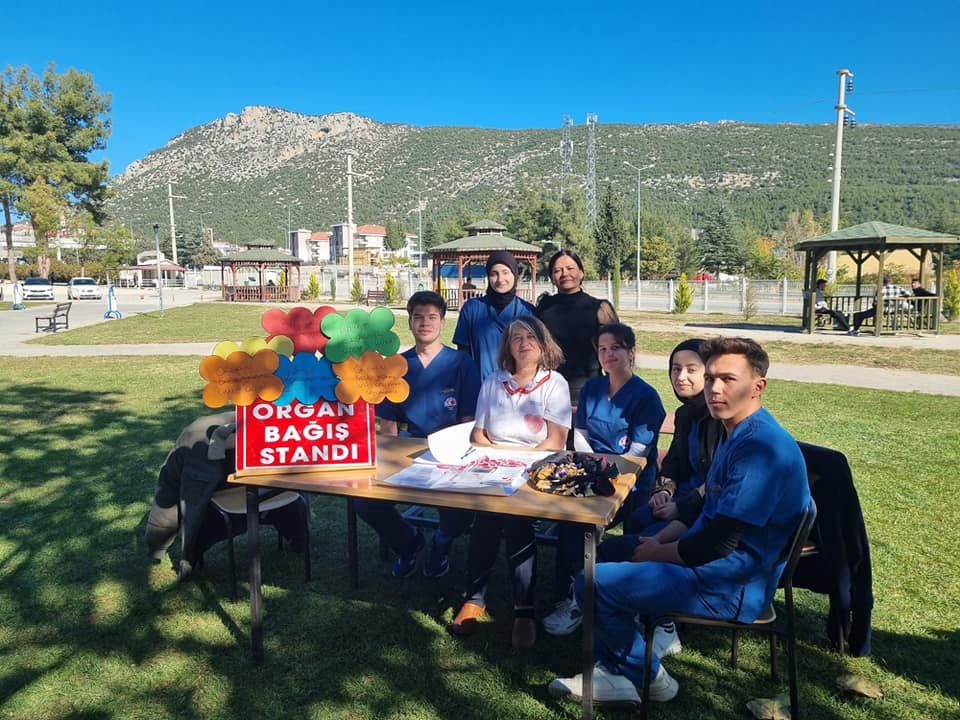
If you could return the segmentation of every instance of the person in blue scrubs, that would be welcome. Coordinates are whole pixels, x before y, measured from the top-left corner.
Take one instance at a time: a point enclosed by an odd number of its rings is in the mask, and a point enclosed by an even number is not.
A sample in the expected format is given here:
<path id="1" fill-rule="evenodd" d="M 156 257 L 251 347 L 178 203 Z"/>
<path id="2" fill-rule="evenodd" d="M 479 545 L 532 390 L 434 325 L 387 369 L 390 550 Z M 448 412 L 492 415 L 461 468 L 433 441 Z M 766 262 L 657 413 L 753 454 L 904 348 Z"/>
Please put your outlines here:
<path id="1" fill-rule="evenodd" d="M 767 353 L 751 338 L 718 338 L 706 341 L 701 350 L 706 363 L 705 392 L 710 415 L 722 422 L 727 436 L 717 450 L 706 479 L 705 507 L 697 521 L 678 541 L 660 544 L 655 538 L 641 538 L 630 562 L 602 563 L 596 566 L 596 624 L 593 699 L 597 702 L 639 702 L 642 683 L 650 682 L 650 699 L 663 702 L 673 699 L 680 688 L 654 655 L 650 678 L 642 678 L 646 643 L 634 620 L 638 615 L 647 622 L 656 617 L 676 612 L 753 622 L 771 602 L 786 560 L 784 553 L 810 501 L 805 462 L 796 441 L 761 404 L 769 362 Z M 582 675 L 572 677 L 555 679 L 548 687 L 551 694 L 581 701 Z M 584 586 L 582 572 L 576 580 L 576 595 L 582 605 Z"/>
<path id="2" fill-rule="evenodd" d="M 424 437 L 441 428 L 473 419 L 480 387 L 479 373 L 473 361 L 463 353 L 444 345 L 440 338 L 447 305 L 438 293 L 420 290 L 411 297 L 407 305 L 410 327 L 416 345 L 402 354 L 409 364 L 405 378 L 411 388 L 408 398 L 399 404 L 386 400 L 377 406 L 376 413 L 381 422 L 381 434 Z M 419 554 L 425 544 L 424 536 L 402 517 L 392 503 L 381 501 L 353 500 L 354 508 L 360 517 L 374 528 L 397 555 L 392 571 L 394 577 L 407 577 L 415 571 Z M 439 512 L 441 518 L 422 572 L 429 577 L 440 577 L 449 571 L 448 555 L 453 540 L 464 532 L 471 519 L 471 513 L 443 507 Z"/>
<path id="3" fill-rule="evenodd" d="M 633 373 L 636 339 L 633 329 L 623 323 L 610 323 L 600 327 L 594 341 L 599 363 L 605 374 L 588 379 L 581 390 L 574 424 L 575 446 L 584 448 L 584 440 L 593 452 L 650 458 L 655 456 L 660 428 L 665 418 L 665 410 L 656 390 Z M 573 522 L 559 525 L 554 592 L 564 594 L 542 624 L 549 634 L 564 635 L 573 632 L 581 623 L 582 615 L 570 589 L 574 577 L 583 567 L 583 531 Z M 650 461 L 640 473 L 632 497 L 647 499 L 656 476 L 656 463 Z M 614 524 L 631 513 L 634 504 L 627 500 L 614 520 Z"/>
<path id="4" fill-rule="evenodd" d="M 516 318 L 535 315 L 535 309 L 532 304 L 516 296 L 516 289 L 519 278 L 518 264 L 511 252 L 498 250 L 491 253 L 486 264 L 488 287 L 485 296 L 468 300 L 461 309 L 453 338 L 454 345 L 472 357 L 479 368 L 482 381 L 498 370 L 497 357 L 501 337 L 505 328 Z"/>

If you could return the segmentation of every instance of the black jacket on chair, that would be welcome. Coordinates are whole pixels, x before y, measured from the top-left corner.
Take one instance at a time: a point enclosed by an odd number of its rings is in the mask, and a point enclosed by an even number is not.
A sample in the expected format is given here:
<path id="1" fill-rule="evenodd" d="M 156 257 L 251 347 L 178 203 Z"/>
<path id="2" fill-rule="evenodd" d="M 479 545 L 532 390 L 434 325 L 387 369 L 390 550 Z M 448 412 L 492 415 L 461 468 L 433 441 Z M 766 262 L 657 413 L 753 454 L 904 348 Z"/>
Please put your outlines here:
<path id="1" fill-rule="evenodd" d="M 807 467 L 812 496 L 818 508 L 818 517 L 811 534 L 819 553 L 801 559 L 794 574 L 794 585 L 829 595 L 830 606 L 827 630 L 830 641 L 835 649 L 842 649 L 844 645 L 852 656 L 868 656 L 871 651 L 871 620 L 873 604 L 872 573 L 868 538 L 859 501 L 848 462 L 843 454 L 835 450 L 799 442 Z"/>

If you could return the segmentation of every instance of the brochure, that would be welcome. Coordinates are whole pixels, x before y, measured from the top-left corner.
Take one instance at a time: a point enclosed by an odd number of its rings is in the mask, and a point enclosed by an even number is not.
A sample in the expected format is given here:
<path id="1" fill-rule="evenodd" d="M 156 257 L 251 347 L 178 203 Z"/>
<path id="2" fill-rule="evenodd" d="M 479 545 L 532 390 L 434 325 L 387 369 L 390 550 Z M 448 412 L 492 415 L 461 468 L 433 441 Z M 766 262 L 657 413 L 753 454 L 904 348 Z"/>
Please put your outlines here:
<path id="1" fill-rule="evenodd" d="M 459 464 L 432 463 L 432 455 L 418 457 L 411 466 L 387 478 L 383 482 L 387 484 L 433 490 L 502 495 L 513 495 L 526 481 L 526 470 L 533 463 L 551 454 L 550 451 L 530 451 L 504 450 L 493 447 L 473 447 L 464 454 Z"/>

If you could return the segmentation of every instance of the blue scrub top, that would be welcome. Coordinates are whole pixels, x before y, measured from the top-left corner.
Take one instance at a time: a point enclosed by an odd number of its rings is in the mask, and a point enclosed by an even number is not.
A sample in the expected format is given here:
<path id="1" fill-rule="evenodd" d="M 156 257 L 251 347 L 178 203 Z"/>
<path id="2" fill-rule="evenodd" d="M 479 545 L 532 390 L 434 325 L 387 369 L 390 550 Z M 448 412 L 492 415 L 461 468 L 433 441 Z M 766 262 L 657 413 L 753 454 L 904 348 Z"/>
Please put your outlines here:
<path id="1" fill-rule="evenodd" d="M 468 300 L 461 309 L 453 338 L 453 343 L 464 349 L 478 365 L 482 381 L 497 370 L 497 355 L 502 334 L 511 321 L 518 317 L 535 316 L 535 307 L 517 296 L 499 312 L 488 301 L 485 296 Z"/>
<path id="2" fill-rule="evenodd" d="M 414 437 L 425 437 L 435 431 L 457 423 L 462 418 L 475 416 L 477 400 L 480 388 L 479 373 L 473 360 L 464 353 L 445 346 L 425 369 L 417 356 L 415 346 L 402 353 L 409 365 L 405 378 L 411 389 L 407 399 L 400 404 L 385 400 L 376 407 L 376 414 L 379 418 L 408 424 L 405 434 Z"/>
<path id="3" fill-rule="evenodd" d="M 661 400 L 656 390 L 637 376 L 633 376 L 612 398 L 608 398 L 609 377 L 604 375 L 589 379 L 581 390 L 574 427 L 586 430 L 591 447 L 597 452 L 617 454 L 624 454 L 633 443 L 641 443 L 647 446 L 647 456 L 649 461 L 637 480 L 637 490 L 648 492 L 656 477 L 656 447 L 660 429 L 665 417 L 665 411 Z"/>
<path id="4" fill-rule="evenodd" d="M 810 500 L 805 461 L 796 441 L 763 407 L 736 426 L 728 438 L 719 445 L 706 480 L 705 504 L 702 513 L 689 532 L 694 533 L 701 529 L 705 519 L 722 515 L 742 521 L 748 525 L 737 548 L 730 554 L 694 569 L 705 591 L 727 596 L 741 594 L 740 621 L 751 622 L 763 612 L 772 600 L 786 560 L 785 551 Z"/>

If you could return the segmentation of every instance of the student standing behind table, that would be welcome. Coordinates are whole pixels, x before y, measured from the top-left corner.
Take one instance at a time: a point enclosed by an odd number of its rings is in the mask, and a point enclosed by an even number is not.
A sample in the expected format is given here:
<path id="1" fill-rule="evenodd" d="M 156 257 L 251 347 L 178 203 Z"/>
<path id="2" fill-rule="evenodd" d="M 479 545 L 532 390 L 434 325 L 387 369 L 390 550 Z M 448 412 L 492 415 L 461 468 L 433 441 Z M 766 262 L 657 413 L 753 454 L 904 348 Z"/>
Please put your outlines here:
<path id="1" fill-rule="evenodd" d="M 606 300 L 595 298 L 584 291 L 582 285 L 584 277 L 583 265 L 579 256 L 571 250 L 561 250 L 552 256 L 548 264 L 548 272 L 557 290 L 557 295 L 542 295 L 537 304 L 536 313 L 546 326 L 564 354 L 564 361 L 559 370 L 570 386 L 572 404 L 576 405 L 583 385 L 590 378 L 601 374 L 594 344 L 600 325 L 618 322 L 618 317 L 612 305 Z"/>
<path id="2" fill-rule="evenodd" d="M 562 353 L 542 323 L 533 316 L 512 321 L 503 334 L 498 355 L 499 370 L 485 379 L 478 398 L 476 422 L 471 439 L 477 445 L 504 444 L 551 450 L 563 450 L 570 426 L 571 412 L 568 384 L 556 370 L 562 360 Z M 465 601 L 448 630 L 455 635 L 472 635 L 478 619 L 485 614 L 485 597 L 490 575 L 498 555 L 501 535 L 505 536 L 507 558 L 511 573 L 514 598 L 512 645 L 518 649 L 527 649 L 535 643 L 534 597 L 536 573 L 536 550 L 533 519 L 478 512 L 471 535 L 468 556 L 469 585 Z"/>
<path id="3" fill-rule="evenodd" d="M 535 308 L 530 303 L 516 296 L 516 289 L 519 277 L 519 268 L 516 260 L 510 252 L 497 250 L 491 253 L 486 264 L 488 287 L 484 296 L 470 299 L 463 306 L 460 312 L 453 339 L 458 349 L 470 355 L 478 366 L 482 381 L 497 371 L 497 357 L 501 336 L 504 330 L 511 321 L 519 317 L 535 315 Z"/>
<path id="4" fill-rule="evenodd" d="M 634 491 L 622 507 L 612 525 L 631 512 L 633 496 L 648 500 L 656 475 L 656 462 L 650 458 L 656 453 L 659 430 L 665 418 L 664 407 L 656 390 L 633 373 L 636 342 L 635 334 L 629 326 L 618 322 L 601 326 L 595 340 L 596 352 L 605 375 L 589 379 L 582 389 L 574 423 L 575 431 L 583 436 L 593 452 L 644 457 L 649 461 L 638 476 Z M 554 611 L 543 620 L 545 631 L 554 635 L 567 635 L 581 624 L 582 614 L 572 594 L 572 579 L 583 567 L 583 531 L 576 523 L 561 523 L 558 527 L 558 541 L 555 592 L 569 592 L 556 603 Z"/>
<path id="5" fill-rule="evenodd" d="M 440 339 L 447 305 L 440 295 L 431 291 L 420 291 L 411 296 L 407 304 L 409 326 L 415 340 L 415 346 L 401 354 L 407 359 L 408 368 L 405 378 L 411 389 L 406 401 L 397 404 L 387 400 L 377 406 L 376 412 L 381 421 L 381 434 L 424 438 L 436 430 L 473 419 L 480 386 L 479 372 L 472 360 L 463 353 L 444 345 Z M 416 569 L 418 556 L 425 543 L 423 535 L 404 519 L 391 502 L 354 499 L 356 513 L 375 529 L 397 556 L 392 569 L 393 577 L 409 577 Z M 440 519 L 423 572 L 426 577 L 441 577 L 449 571 L 448 556 L 452 542 L 466 529 L 472 514 L 465 511 L 442 507 L 439 511 Z"/>
<path id="6" fill-rule="evenodd" d="M 768 607 L 774 595 L 786 560 L 783 553 L 811 501 L 804 458 L 794 438 L 761 406 L 769 360 L 766 353 L 755 341 L 745 338 L 717 338 L 706 342 L 702 351 L 706 361 L 705 394 L 711 416 L 722 422 L 727 437 L 718 449 L 707 477 L 704 509 L 693 527 L 678 542 L 662 543 L 643 537 L 630 562 L 597 564 L 596 571 L 596 616 L 594 653 L 598 661 L 593 671 L 593 700 L 597 702 L 640 702 L 639 688 L 648 681 L 651 700 L 665 702 L 675 698 L 679 684 L 666 672 L 654 650 L 650 678 L 643 678 L 646 644 L 634 618 L 646 619 L 679 612 L 752 622 Z M 579 700 L 582 694 L 582 675 L 557 679 L 549 684 L 550 694 Z M 583 573 L 576 580 L 577 599 L 583 599 Z"/>

